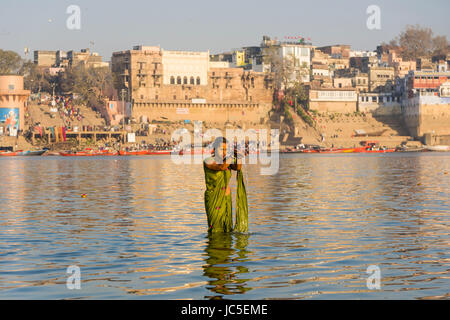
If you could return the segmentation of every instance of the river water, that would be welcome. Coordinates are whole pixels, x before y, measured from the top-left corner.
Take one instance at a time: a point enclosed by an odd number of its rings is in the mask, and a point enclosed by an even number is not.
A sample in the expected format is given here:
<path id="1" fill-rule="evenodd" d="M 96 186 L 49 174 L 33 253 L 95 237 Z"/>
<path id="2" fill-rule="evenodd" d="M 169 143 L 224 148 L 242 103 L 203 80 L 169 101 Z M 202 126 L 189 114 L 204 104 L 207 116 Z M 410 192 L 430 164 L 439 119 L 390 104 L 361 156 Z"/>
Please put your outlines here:
<path id="1" fill-rule="evenodd" d="M 395 153 L 391 154 L 280 155 L 280 168 L 276 175 L 261 176 L 259 165 L 246 165 L 244 169 L 248 196 L 250 229 L 248 234 L 223 234 L 208 236 L 203 200 L 204 178 L 202 165 L 176 165 L 166 156 L 85 158 L 41 157 L 0 159 L 0 299 L 22 298 L 27 299 L 434 299 L 450 297 L 450 153 Z M 67 273 L 69 265 L 80 267 L 81 289 L 69 289 L 76 274 Z M 380 289 L 373 286 L 379 273 Z M 235 173 L 231 179 L 235 186 Z"/>

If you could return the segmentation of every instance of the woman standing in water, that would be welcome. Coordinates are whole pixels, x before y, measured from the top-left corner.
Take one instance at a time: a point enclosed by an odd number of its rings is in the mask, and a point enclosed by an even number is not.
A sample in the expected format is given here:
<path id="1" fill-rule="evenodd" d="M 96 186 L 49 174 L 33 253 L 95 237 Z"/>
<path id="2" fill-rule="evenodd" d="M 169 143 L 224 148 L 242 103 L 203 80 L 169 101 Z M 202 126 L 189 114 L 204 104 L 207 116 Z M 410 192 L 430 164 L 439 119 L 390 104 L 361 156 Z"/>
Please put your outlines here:
<path id="1" fill-rule="evenodd" d="M 206 189 L 204 196 L 205 207 L 208 221 L 208 232 L 232 232 L 230 231 L 244 232 L 248 232 L 248 211 L 247 198 L 245 186 L 243 181 L 242 166 L 241 160 L 237 156 L 236 150 L 233 158 L 227 156 L 227 140 L 223 137 L 219 137 L 214 140 L 212 156 L 205 159 L 203 163 L 205 175 Z M 232 222 L 232 205 L 231 190 L 229 186 L 229 182 L 231 175 L 231 170 L 237 171 L 236 221 L 233 229 Z"/>

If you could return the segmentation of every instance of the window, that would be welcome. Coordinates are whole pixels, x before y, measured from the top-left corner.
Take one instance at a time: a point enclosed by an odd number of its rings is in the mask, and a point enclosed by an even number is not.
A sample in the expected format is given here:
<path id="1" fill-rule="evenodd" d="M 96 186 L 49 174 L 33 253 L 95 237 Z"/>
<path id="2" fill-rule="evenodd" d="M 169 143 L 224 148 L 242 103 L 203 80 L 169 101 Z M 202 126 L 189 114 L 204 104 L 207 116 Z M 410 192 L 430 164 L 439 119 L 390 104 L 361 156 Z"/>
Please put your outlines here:
<path id="1" fill-rule="evenodd" d="M 188 80 L 186 76 L 183 78 L 183 84 L 188 84 Z"/>
<path id="2" fill-rule="evenodd" d="M 199 85 L 201 84 L 200 77 L 197 77 L 196 80 L 196 84 Z"/>
<path id="3" fill-rule="evenodd" d="M 9 86 L 8 84 L 8 88 L 10 91 L 14 90 L 15 87 L 14 84 L 10 84 Z"/>
<path id="4" fill-rule="evenodd" d="M 176 95 L 174 95 L 173 98 L 173 100 L 176 100 Z"/>
<path id="5" fill-rule="evenodd" d="M 158 100 L 159 97 L 157 96 L 159 95 L 155 95 L 155 100 Z"/>
<path id="6" fill-rule="evenodd" d="M 170 79 L 170 84 L 175 84 L 175 79 L 172 75 Z"/>
<path id="7" fill-rule="evenodd" d="M 192 85 L 196 84 L 195 83 L 194 77 L 190 77 L 190 84 Z"/>

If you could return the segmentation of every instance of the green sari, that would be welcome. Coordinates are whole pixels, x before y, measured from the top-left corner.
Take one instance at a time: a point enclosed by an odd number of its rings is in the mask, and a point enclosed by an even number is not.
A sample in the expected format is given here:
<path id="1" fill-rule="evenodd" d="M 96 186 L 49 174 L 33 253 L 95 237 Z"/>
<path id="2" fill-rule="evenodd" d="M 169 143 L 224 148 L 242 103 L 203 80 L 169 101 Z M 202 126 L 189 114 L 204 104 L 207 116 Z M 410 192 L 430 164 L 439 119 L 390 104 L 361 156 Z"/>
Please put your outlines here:
<path id="1" fill-rule="evenodd" d="M 207 168 L 205 162 L 203 163 L 205 175 L 206 189 L 204 196 L 204 200 L 208 223 L 208 231 L 213 232 L 229 232 L 233 231 L 232 220 L 232 202 L 231 193 L 226 196 L 226 191 L 228 187 L 231 174 L 231 168 L 223 171 L 218 171 Z M 236 221 L 234 231 L 241 232 L 248 232 L 248 208 L 246 191 L 243 179 L 243 175 L 241 170 L 237 171 L 237 172 Z"/>

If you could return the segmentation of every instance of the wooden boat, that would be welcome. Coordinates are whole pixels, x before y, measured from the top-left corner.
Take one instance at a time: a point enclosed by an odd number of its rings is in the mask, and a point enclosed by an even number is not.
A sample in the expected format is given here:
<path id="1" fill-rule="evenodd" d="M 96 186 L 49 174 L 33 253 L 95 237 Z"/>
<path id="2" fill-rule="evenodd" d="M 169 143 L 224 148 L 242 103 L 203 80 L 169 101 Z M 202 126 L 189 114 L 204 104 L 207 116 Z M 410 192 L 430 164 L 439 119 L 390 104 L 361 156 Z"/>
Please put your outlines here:
<path id="1" fill-rule="evenodd" d="M 145 154 L 150 155 L 168 155 L 172 154 L 173 150 L 148 150 L 146 151 L 147 153 Z"/>
<path id="2" fill-rule="evenodd" d="M 426 148 L 422 147 L 400 147 L 396 149 L 396 152 L 424 152 L 429 151 Z"/>
<path id="3" fill-rule="evenodd" d="M 27 151 L 26 151 L 19 150 L 14 152 L 10 151 L 0 151 L 0 156 L 39 156 L 46 152 L 46 150 Z"/>
<path id="4" fill-rule="evenodd" d="M 147 154 L 147 150 L 143 150 L 137 151 L 138 150 L 132 151 L 125 151 L 121 150 L 120 152 L 119 150 L 119 155 L 122 156 L 140 155 L 145 155 Z"/>
<path id="5" fill-rule="evenodd" d="M 364 151 L 361 151 L 361 153 L 385 153 L 396 152 L 396 149 L 394 148 L 390 148 L 388 149 L 380 149 L 372 150 L 368 149 Z"/>
<path id="6" fill-rule="evenodd" d="M 18 155 L 21 156 L 41 156 L 44 152 L 45 154 L 46 150 L 36 150 L 34 151 L 26 151 L 18 152 Z"/>
<path id="7" fill-rule="evenodd" d="M 113 152 L 106 150 L 105 151 L 93 152 L 80 151 L 78 152 L 60 152 L 59 154 L 62 156 L 79 156 L 77 157 L 84 156 L 82 157 L 89 156 L 116 156 L 120 154 L 117 152 Z"/>
<path id="8" fill-rule="evenodd" d="M 442 151 L 440 152 L 446 151 L 450 151 L 450 146 L 444 145 L 438 145 L 434 146 L 426 146 L 425 148 L 430 151 Z"/>
<path id="9" fill-rule="evenodd" d="M 18 152 L 6 151 L 2 151 L 1 153 L 0 151 L 0 156 L 17 156 L 18 154 Z"/>

